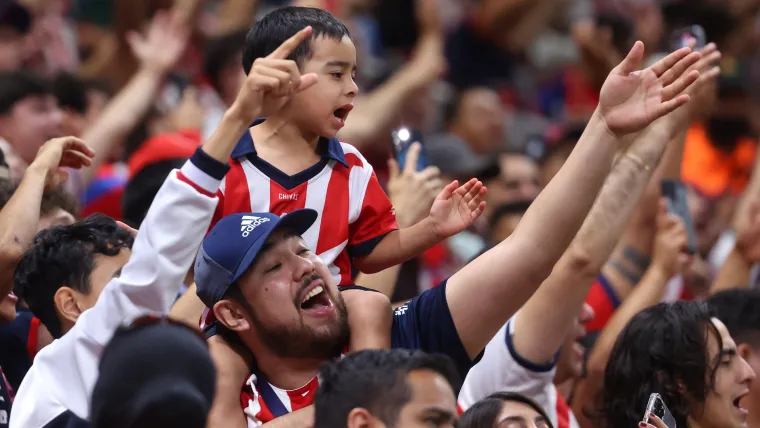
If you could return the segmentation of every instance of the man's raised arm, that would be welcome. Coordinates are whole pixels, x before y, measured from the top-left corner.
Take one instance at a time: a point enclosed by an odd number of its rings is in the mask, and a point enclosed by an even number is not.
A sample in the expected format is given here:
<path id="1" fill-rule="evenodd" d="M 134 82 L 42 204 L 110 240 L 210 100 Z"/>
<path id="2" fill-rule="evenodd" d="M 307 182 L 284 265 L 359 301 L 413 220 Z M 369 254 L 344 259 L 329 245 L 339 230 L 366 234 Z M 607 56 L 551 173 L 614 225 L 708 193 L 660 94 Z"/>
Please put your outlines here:
<path id="1" fill-rule="evenodd" d="M 614 156 L 624 137 L 640 131 L 657 119 L 671 112 L 689 100 L 688 95 L 681 93 L 700 76 L 698 71 L 684 72 L 701 57 L 687 48 L 676 51 L 650 67 L 636 72 L 644 53 L 643 43 L 637 42 L 622 63 L 611 72 L 600 93 L 600 103 L 578 144 L 565 164 L 532 205 L 512 236 L 472 262 L 449 279 L 446 291 L 447 299 L 455 326 L 469 355 L 473 357 L 477 356 L 498 330 L 528 299 L 549 275 L 553 267 L 567 248 L 589 211 L 611 167 Z M 654 159 L 634 159 L 642 168 L 655 163 Z"/>

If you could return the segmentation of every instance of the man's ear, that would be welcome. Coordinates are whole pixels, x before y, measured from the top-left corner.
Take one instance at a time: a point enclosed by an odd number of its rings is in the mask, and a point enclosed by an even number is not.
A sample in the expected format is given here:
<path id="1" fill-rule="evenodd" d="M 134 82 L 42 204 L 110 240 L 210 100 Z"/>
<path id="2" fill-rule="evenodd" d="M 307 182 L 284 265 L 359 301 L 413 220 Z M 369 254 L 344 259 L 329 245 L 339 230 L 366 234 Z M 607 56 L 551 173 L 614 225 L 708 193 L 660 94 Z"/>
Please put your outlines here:
<path id="1" fill-rule="evenodd" d="M 377 426 L 375 418 L 372 415 L 367 409 L 361 408 L 353 408 L 350 412 L 347 418 L 346 425 L 347 428 L 368 428 Z"/>
<path id="2" fill-rule="evenodd" d="M 57 290 L 54 296 L 55 305 L 59 313 L 62 318 L 69 321 L 74 324 L 83 311 L 80 308 L 79 303 L 76 298 L 76 292 L 71 288 L 64 286 Z"/>
<path id="3" fill-rule="evenodd" d="M 214 305 L 213 312 L 218 321 L 228 329 L 239 332 L 249 330 L 251 329 L 251 323 L 247 313 L 241 304 L 231 299 L 229 300 L 221 300 Z"/>

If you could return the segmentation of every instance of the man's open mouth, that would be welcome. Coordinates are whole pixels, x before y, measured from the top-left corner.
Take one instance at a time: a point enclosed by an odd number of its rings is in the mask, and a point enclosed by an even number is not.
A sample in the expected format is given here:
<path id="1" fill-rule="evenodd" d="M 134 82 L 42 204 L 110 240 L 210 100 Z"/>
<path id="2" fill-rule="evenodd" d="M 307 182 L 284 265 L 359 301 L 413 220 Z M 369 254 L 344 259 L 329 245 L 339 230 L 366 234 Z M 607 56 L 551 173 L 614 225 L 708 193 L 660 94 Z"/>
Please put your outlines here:
<path id="1" fill-rule="evenodd" d="M 322 285 L 317 285 L 305 294 L 302 298 L 300 306 L 303 310 L 325 308 L 331 306 L 331 302 L 329 298 Z"/>

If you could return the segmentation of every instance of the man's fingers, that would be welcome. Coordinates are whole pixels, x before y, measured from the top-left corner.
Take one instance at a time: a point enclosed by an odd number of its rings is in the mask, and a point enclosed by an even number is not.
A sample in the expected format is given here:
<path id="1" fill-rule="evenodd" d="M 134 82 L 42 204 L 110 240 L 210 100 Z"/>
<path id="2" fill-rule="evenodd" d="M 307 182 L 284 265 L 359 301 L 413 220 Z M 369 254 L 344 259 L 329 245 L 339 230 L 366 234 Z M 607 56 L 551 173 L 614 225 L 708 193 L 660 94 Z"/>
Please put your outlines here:
<path id="1" fill-rule="evenodd" d="M 409 148 L 406 155 L 404 169 L 403 174 L 413 175 L 416 171 L 420 153 L 421 151 L 421 146 L 419 142 L 414 142 Z"/>
<path id="2" fill-rule="evenodd" d="M 124 223 L 120 221 L 116 221 L 117 225 L 123 229 L 127 230 L 129 232 L 134 236 L 137 236 L 138 232 L 138 230 L 131 227 Z"/>
<path id="3" fill-rule="evenodd" d="M 631 73 L 637 70 L 640 64 L 643 59 L 645 50 L 643 42 L 637 41 L 627 55 L 619 65 L 617 68 L 619 74 L 626 76 Z"/>
<path id="4" fill-rule="evenodd" d="M 76 137 L 70 136 L 58 138 L 57 140 L 62 144 L 62 150 L 71 150 L 78 151 L 90 157 L 94 157 L 95 153 L 84 141 Z"/>
<path id="5" fill-rule="evenodd" d="M 670 85 L 686 72 L 686 70 L 699 61 L 701 55 L 697 52 L 693 52 L 680 60 L 672 67 L 663 73 L 660 79 L 663 86 L 667 86 Z"/>
<path id="6" fill-rule="evenodd" d="M 463 185 L 456 189 L 455 193 L 456 193 L 463 197 L 468 194 L 474 185 L 478 182 L 477 179 L 473 178 Z"/>
<path id="7" fill-rule="evenodd" d="M 300 44 L 310 36 L 312 32 L 312 26 L 308 26 L 301 30 L 284 42 L 273 52 L 266 58 L 286 59 Z"/>
<path id="8" fill-rule="evenodd" d="M 689 95 L 685 94 L 681 94 L 670 100 L 662 103 L 655 109 L 655 120 L 673 111 L 683 105 L 687 103 L 690 99 Z"/>
<path id="9" fill-rule="evenodd" d="M 429 166 L 422 170 L 418 172 L 418 178 L 423 181 L 426 182 L 436 178 L 440 176 L 440 171 L 438 167 L 433 166 Z"/>
<path id="10" fill-rule="evenodd" d="M 438 195 L 435 199 L 446 200 L 450 198 L 451 198 L 454 192 L 458 188 L 459 184 L 457 180 L 454 180 L 446 186 L 443 189 Z"/>
<path id="11" fill-rule="evenodd" d="M 389 175 L 390 179 L 395 179 L 399 177 L 400 173 L 400 169 L 397 161 L 393 158 L 389 158 L 388 161 Z"/>
<path id="12" fill-rule="evenodd" d="M 653 65 L 651 66 L 651 70 L 660 78 L 665 72 L 673 67 L 673 66 L 692 52 L 689 47 L 685 47 L 675 51 L 658 61 Z"/>
<path id="13" fill-rule="evenodd" d="M 666 101 L 670 100 L 674 98 L 679 94 L 683 93 L 693 84 L 699 79 L 700 74 L 698 70 L 693 70 L 688 73 L 669 86 L 665 87 L 662 92 L 662 99 Z"/>
<path id="14" fill-rule="evenodd" d="M 64 152 L 59 165 L 63 167 L 68 167 L 76 169 L 80 168 L 84 166 L 88 166 L 92 165 L 92 161 L 90 157 L 81 152 L 70 150 Z"/>

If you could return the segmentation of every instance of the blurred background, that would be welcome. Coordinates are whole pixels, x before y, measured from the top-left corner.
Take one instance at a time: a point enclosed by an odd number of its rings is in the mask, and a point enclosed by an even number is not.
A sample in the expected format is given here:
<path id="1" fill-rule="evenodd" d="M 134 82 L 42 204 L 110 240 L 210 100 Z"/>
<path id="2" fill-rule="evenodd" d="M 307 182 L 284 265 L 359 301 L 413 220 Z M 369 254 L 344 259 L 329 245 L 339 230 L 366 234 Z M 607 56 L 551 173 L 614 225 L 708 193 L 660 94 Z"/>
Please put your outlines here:
<path id="1" fill-rule="evenodd" d="M 688 132 L 681 177 L 691 187 L 690 201 L 703 261 L 720 266 L 727 250 L 717 250 L 753 168 L 760 120 L 758 91 L 753 84 L 759 67 L 760 0 L 298 0 L 0 0 L 0 144 L 16 180 L 46 138 L 63 134 L 81 135 L 98 151 L 97 171 L 71 178 L 68 190 L 78 203 L 80 216 L 99 211 L 138 226 L 164 177 L 213 132 L 229 102 L 234 99 L 242 79 L 241 50 L 245 35 L 257 18 L 274 8 L 293 3 L 329 10 L 346 23 L 358 48 L 360 97 L 339 138 L 358 147 L 373 164 L 382 183 L 388 179 L 387 159 L 393 155 L 392 131 L 405 127 L 423 143 L 426 161 L 439 167 L 444 178 L 480 177 L 488 187 L 488 211 L 479 227 L 454 237 L 401 268 L 394 302 L 440 282 L 490 245 L 508 236 L 529 204 L 567 158 L 596 105 L 600 85 L 637 39 L 646 43 L 648 62 L 671 50 L 680 29 L 698 24 L 723 53 L 722 73 L 711 96 L 700 101 L 701 115 Z M 167 44 L 151 21 L 157 10 L 179 7 L 192 33 L 183 45 Z M 162 77 L 148 86 L 146 69 Z"/>

